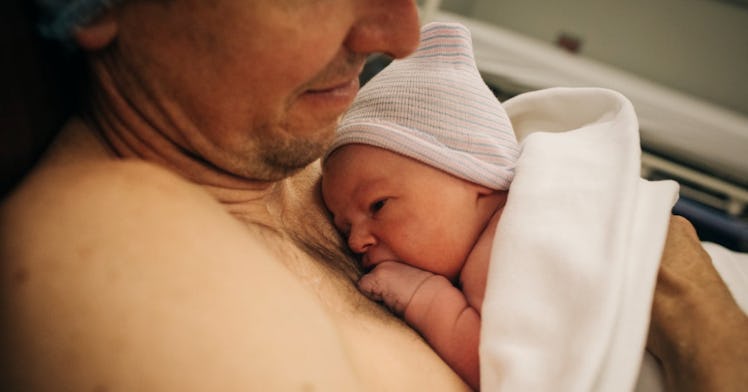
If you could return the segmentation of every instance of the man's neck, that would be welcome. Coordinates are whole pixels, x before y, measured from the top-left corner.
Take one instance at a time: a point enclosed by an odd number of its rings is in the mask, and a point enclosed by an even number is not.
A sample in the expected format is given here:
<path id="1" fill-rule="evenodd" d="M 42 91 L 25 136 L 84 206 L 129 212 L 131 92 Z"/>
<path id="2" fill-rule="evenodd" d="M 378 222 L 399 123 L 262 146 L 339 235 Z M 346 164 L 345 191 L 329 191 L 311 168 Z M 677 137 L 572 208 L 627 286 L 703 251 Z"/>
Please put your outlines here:
<path id="1" fill-rule="evenodd" d="M 264 162 L 252 153 L 252 144 L 243 139 L 235 143 L 236 150 L 224 149 L 223 144 L 229 143 L 230 138 L 222 134 L 223 128 L 232 129 L 237 125 L 226 124 L 209 129 L 195 121 L 196 116 L 188 98 L 180 99 L 156 81 L 141 78 L 140 74 L 124 67 L 117 67 L 112 65 L 120 54 L 117 50 L 112 49 L 92 54 L 89 60 L 90 69 L 85 112 L 85 123 L 108 148 L 114 156 L 121 158 L 135 158 L 156 164 L 169 170 L 192 182 L 205 187 L 220 201 L 231 204 L 250 202 L 262 198 L 272 191 L 280 174 L 275 177 L 263 171 Z"/>
<path id="2" fill-rule="evenodd" d="M 108 159 L 127 158 L 143 160 L 167 169 L 192 183 L 202 187 L 224 206 L 227 211 L 239 220 L 269 235 L 268 241 L 292 242 L 316 259 L 332 263 L 336 269 L 353 278 L 358 273 L 350 261 L 350 255 L 329 220 L 318 193 L 320 170 L 317 162 L 286 178 L 276 181 L 261 181 L 219 168 L 190 149 L 194 140 L 200 133 L 183 113 L 176 107 L 163 108 L 169 101 L 168 96 L 158 100 L 135 85 L 125 92 L 118 89 L 124 83 L 115 83 L 109 70 L 104 64 L 96 63 L 94 72 L 97 80 L 89 101 L 93 104 L 85 121 L 78 121 L 77 133 L 90 144 L 96 144 L 98 150 L 104 151 Z"/>
<path id="3" fill-rule="evenodd" d="M 287 188 L 294 182 L 290 179 L 273 182 L 253 181 L 234 176 L 188 156 L 179 158 L 177 148 L 158 156 L 133 150 L 120 145 L 118 149 L 113 148 L 113 143 L 89 122 L 76 117 L 72 119 L 66 124 L 45 156 L 44 161 L 45 165 L 56 165 L 74 163 L 86 163 L 90 161 L 120 159 L 136 159 L 146 161 L 162 167 L 191 182 L 202 187 L 224 206 L 233 215 L 243 221 L 280 229 L 280 212 L 286 209 L 282 206 L 287 200 L 282 196 L 288 194 Z M 306 175 L 313 177 L 311 171 Z"/>

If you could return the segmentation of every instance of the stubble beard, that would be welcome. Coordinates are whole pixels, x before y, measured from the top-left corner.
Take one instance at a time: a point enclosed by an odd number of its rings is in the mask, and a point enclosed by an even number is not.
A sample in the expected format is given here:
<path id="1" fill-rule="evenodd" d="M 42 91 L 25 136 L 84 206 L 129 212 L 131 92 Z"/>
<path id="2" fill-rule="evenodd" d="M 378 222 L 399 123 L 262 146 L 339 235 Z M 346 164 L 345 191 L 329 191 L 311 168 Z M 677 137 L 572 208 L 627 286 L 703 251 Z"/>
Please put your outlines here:
<path id="1" fill-rule="evenodd" d="M 334 130 L 330 129 L 324 132 L 325 136 L 280 138 L 263 138 L 255 145 L 252 163 L 248 169 L 247 175 L 255 179 L 263 181 L 278 181 L 293 175 L 321 157 L 329 146 L 334 135 Z"/>

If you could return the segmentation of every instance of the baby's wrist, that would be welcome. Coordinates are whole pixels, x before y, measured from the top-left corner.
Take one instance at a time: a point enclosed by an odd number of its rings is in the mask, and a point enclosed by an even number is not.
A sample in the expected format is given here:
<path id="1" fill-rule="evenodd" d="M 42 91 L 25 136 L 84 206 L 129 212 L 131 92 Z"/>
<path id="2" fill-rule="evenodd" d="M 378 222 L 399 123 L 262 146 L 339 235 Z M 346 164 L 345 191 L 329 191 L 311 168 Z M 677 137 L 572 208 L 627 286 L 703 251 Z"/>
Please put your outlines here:
<path id="1" fill-rule="evenodd" d="M 406 322 L 417 327 L 423 320 L 427 318 L 427 314 L 430 309 L 435 306 L 440 306 L 435 301 L 439 293 L 446 288 L 456 289 L 447 278 L 441 275 L 432 274 L 422 281 L 413 294 L 405 309 L 403 316 Z"/>

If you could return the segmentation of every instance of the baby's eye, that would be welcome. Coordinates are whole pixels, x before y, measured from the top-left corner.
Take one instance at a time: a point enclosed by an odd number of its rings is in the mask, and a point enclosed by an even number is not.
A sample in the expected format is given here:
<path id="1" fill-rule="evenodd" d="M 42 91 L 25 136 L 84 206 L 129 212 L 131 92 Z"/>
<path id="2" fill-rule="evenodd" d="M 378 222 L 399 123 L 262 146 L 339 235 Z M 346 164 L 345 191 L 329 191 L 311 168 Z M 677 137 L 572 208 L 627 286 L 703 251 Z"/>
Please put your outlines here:
<path id="1" fill-rule="evenodd" d="M 374 202 L 370 205 L 369 209 L 371 213 L 375 213 L 382 209 L 386 203 L 388 199 L 382 199 Z"/>

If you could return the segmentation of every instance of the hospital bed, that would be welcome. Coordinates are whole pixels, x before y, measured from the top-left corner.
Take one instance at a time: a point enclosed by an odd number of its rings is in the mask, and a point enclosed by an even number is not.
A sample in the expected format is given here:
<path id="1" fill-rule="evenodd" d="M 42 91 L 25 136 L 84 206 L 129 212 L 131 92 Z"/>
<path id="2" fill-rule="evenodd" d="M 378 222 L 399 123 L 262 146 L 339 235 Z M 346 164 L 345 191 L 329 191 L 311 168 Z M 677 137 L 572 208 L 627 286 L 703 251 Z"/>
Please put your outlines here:
<path id="1" fill-rule="evenodd" d="M 748 116 L 738 113 L 601 63 L 577 56 L 551 44 L 531 38 L 510 30 L 439 9 L 437 2 L 426 2 L 422 13 L 424 20 L 454 21 L 464 24 L 471 30 L 477 64 L 487 84 L 496 90 L 499 97 L 506 98 L 528 91 L 558 86 L 579 87 L 604 87 L 620 91 L 633 102 L 639 119 L 643 152 L 642 161 L 642 175 L 649 179 L 674 179 L 681 184 L 681 199 L 673 211 L 689 218 L 696 226 L 702 239 L 716 242 L 738 251 L 748 251 L 748 139 Z"/>

